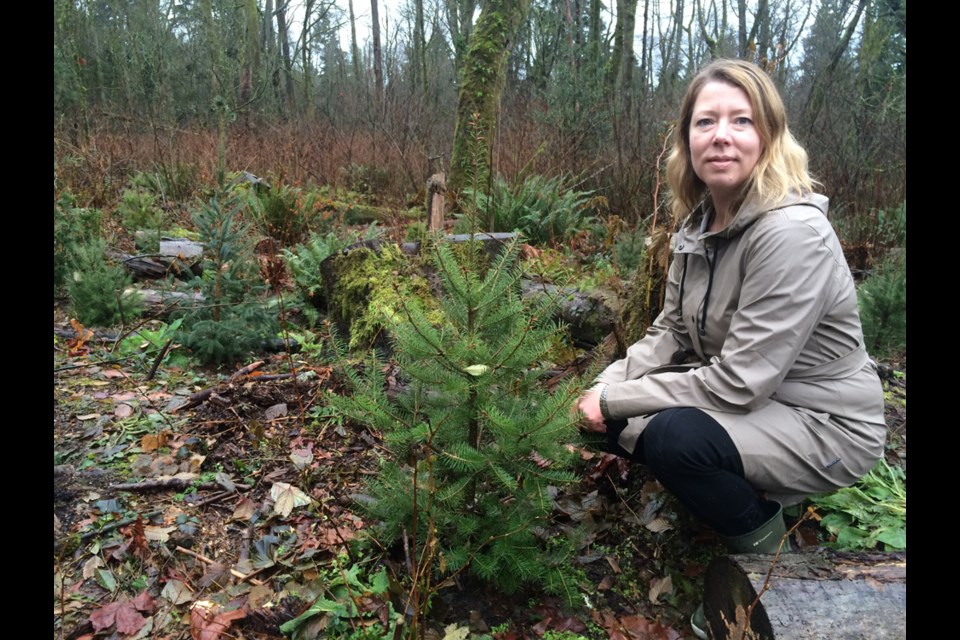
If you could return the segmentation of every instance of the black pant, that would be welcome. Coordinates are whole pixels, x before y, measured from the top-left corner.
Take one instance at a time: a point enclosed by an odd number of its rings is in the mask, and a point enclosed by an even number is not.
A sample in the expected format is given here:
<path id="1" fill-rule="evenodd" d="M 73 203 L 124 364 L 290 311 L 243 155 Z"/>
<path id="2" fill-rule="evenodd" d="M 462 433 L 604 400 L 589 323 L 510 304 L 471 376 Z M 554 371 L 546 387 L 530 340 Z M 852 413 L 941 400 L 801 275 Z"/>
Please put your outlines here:
<path id="1" fill-rule="evenodd" d="M 632 455 L 617 444 L 618 437 L 628 423 L 624 420 L 608 421 L 608 451 L 650 467 L 657 479 L 695 516 L 724 536 L 734 537 L 756 530 L 769 519 L 769 510 L 754 488 L 745 480 L 741 457 L 733 441 L 725 429 L 706 413 L 694 408 L 675 408 L 659 412 L 643 431 Z"/>

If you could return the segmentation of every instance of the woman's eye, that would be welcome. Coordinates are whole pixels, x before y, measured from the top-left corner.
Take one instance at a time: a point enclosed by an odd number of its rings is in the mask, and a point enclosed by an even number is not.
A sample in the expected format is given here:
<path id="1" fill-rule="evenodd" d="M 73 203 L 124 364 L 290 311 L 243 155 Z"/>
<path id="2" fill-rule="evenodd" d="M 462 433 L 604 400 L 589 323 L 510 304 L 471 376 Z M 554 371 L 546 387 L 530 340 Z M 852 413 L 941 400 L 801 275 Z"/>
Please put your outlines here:
<path id="1" fill-rule="evenodd" d="M 734 124 L 741 126 L 748 126 L 752 124 L 752 120 L 747 117 L 739 117 L 734 120 Z"/>
<path id="2" fill-rule="evenodd" d="M 702 118 L 697 120 L 696 119 L 695 126 L 699 127 L 703 127 L 708 126 L 713 122 L 710 119 L 706 118 Z"/>

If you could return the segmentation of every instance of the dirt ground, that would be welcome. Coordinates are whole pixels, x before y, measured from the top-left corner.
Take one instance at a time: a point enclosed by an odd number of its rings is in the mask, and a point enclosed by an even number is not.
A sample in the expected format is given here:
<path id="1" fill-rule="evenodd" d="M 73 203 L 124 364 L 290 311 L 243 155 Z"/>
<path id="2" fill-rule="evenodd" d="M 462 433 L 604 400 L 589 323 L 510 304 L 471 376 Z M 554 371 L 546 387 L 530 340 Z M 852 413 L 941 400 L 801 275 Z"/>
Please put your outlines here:
<path id="1" fill-rule="evenodd" d="M 196 613 L 199 602 L 211 602 L 223 612 L 240 605 L 245 615 L 222 619 L 222 636 L 209 629 L 206 638 L 283 638 L 278 626 L 302 612 L 319 595 L 316 583 L 342 570 L 343 550 L 366 529 L 354 498 L 377 469 L 381 438 L 365 427 L 315 419 L 319 390 L 338 384 L 328 366 L 305 354 L 272 354 L 243 376 L 236 369 L 189 371 L 163 367 L 149 380 L 150 361 L 110 361 L 112 342 L 93 338 L 79 345 L 64 317 L 55 316 L 54 399 L 54 637 L 75 640 L 91 638 L 189 638 L 198 631 Z M 710 558 L 722 551 L 715 534 L 691 519 L 644 469 L 584 449 L 581 484 L 556 496 L 558 529 L 577 521 L 591 530 L 577 560 L 583 576 L 584 607 L 574 611 L 535 591 L 507 596 L 466 577 L 439 591 L 430 613 L 430 637 L 443 638 L 448 624 L 499 639 L 542 637 L 548 630 L 581 633 L 590 637 L 615 637 L 615 629 L 643 629 L 620 637 L 691 638 L 686 619 L 696 605 L 699 580 Z M 888 462 L 906 467 L 906 355 L 880 363 L 888 398 Z M 402 572 L 403 552 L 386 550 L 350 560 L 371 569 L 379 565 Z M 798 544 L 817 544 L 824 532 L 806 522 L 793 534 Z M 299 496 L 290 486 L 307 495 L 313 506 L 282 509 Z"/>

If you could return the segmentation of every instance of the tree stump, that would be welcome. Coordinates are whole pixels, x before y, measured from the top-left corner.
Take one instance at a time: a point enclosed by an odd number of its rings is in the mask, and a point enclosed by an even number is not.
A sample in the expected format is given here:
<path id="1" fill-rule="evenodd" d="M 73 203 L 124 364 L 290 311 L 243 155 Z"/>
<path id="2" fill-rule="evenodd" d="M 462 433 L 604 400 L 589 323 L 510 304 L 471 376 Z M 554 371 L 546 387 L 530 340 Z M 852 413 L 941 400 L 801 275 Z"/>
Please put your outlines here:
<path id="1" fill-rule="evenodd" d="M 712 561 L 706 572 L 704 590 L 704 612 L 711 635 L 715 640 L 734 639 L 789 640 L 829 638 L 835 640 L 906 638 L 906 553 L 891 554 L 820 551 L 809 553 L 784 553 L 774 562 L 774 556 L 765 554 L 743 554 L 722 556 Z M 754 607 L 748 628 L 746 624 L 746 612 L 762 590 L 769 572 L 769 584 Z"/>
<path id="2" fill-rule="evenodd" d="M 429 178 L 426 186 L 429 211 L 428 231 L 438 231 L 444 228 L 446 200 L 446 188 L 445 175 L 442 173 L 436 173 Z"/>

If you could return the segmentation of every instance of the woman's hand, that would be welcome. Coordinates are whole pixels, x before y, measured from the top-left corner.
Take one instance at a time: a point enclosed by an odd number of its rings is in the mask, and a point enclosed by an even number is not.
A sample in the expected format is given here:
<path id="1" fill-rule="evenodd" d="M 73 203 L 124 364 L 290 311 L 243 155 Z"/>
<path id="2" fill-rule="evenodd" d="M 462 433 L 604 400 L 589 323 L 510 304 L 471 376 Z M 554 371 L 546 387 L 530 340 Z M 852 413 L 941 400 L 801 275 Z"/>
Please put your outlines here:
<path id="1" fill-rule="evenodd" d="M 605 433 L 607 429 L 605 421 L 601 411 L 599 399 L 602 386 L 590 390 L 583 395 L 578 402 L 577 408 L 583 416 L 583 426 L 588 431 L 598 433 Z"/>

